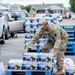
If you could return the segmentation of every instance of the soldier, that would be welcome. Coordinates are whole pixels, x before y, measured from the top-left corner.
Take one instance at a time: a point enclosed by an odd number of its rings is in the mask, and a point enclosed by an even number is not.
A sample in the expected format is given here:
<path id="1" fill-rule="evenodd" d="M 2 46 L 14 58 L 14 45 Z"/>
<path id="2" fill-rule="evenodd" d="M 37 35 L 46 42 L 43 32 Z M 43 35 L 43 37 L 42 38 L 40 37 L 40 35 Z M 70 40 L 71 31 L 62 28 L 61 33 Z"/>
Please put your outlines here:
<path id="1" fill-rule="evenodd" d="M 49 52 L 49 50 L 52 50 L 52 52 L 57 58 L 57 63 L 56 64 L 57 68 L 57 72 L 53 75 L 64 75 L 63 71 L 62 73 L 63 66 L 64 52 L 66 49 L 66 45 L 68 40 L 68 36 L 67 32 L 63 29 L 61 29 L 58 25 L 54 24 L 48 24 L 48 23 L 45 18 L 42 18 L 39 22 L 39 27 L 37 31 L 32 39 L 26 48 L 23 53 L 26 53 L 30 48 L 31 50 L 34 45 L 38 40 L 41 36 L 45 36 L 48 40 L 47 40 L 42 48 L 42 52 Z"/>

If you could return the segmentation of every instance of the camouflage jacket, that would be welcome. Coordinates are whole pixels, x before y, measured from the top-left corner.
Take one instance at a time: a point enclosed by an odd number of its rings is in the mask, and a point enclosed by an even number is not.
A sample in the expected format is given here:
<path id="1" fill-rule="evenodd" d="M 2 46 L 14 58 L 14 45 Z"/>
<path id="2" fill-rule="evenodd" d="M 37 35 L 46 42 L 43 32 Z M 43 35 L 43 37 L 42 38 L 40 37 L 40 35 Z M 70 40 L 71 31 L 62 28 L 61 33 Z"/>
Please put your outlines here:
<path id="1" fill-rule="evenodd" d="M 29 43 L 27 47 L 28 48 L 33 48 L 34 44 L 38 41 L 39 38 L 41 38 L 41 36 L 44 36 L 49 39 L 53 41 L 54 43 L 54 48 L 57 49 L 58 49 L 61 43 L 61 40 L 64 39 L 68 38 L 68 36 L 67 32 L 63 29 L 61 29 L 58 25 L 54 24 L 50 25 L 52 24 L 49 24 L 49 27 L 47 31 L 44 31 L 39 27 L 37 31 L 32 39 Z M 63 34 L 64 35 L 61 34 L 62 32 Z"/>

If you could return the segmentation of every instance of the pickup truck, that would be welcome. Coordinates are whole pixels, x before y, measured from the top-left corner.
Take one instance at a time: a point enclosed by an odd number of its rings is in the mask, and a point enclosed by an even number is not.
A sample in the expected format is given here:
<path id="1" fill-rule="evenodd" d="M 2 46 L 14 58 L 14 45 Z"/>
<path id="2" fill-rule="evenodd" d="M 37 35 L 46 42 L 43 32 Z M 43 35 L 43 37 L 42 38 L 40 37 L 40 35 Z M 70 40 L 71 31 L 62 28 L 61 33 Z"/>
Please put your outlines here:
<path id="1" fill-rule="evenodd" d="M 0 13 L 0 44 L 4 44 L 5 43 L 5 39 L 9 39 L 9 26 L 7 20 L 7 16 L 2 14 L 2 16 Z"/>

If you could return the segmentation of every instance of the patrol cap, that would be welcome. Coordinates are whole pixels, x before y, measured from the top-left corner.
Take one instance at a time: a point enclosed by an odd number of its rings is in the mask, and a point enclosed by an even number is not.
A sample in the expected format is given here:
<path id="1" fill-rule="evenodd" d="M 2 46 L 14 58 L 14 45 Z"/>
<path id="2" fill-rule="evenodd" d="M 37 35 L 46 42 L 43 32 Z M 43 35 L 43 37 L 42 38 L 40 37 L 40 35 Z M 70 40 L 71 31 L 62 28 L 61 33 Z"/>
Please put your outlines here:
<path id="1" fill-rule="evenodd" d="M 39 20 L 39 27 L 42 28 L 47 24 L 45 23 L 48 23 L 45 18 L 43 18 Z"/>

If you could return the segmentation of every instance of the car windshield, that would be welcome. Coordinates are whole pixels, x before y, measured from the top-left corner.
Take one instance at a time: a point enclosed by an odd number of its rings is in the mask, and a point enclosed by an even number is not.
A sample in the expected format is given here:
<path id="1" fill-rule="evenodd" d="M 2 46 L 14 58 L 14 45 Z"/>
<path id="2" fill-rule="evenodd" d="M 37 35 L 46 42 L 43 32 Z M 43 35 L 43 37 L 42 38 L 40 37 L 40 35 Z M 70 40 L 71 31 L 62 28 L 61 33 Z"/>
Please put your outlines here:
<path id="1" fill-rule="evenodd" d="M 41 14 L 46 12 L 44 11 L 46 10 L 37 10 L 37 13 L 41 13 Z"/>
<path id="2" fill-rule="evenodd" d="M 14 11 L 16 15 L 17 15 L 19 19 L 22 19 L 26 17 L 26 15 L 24 11 L 23 12 L 21 11 Z M 12 12 L 10 12 L 11 17 L 12 16 Z"/>

